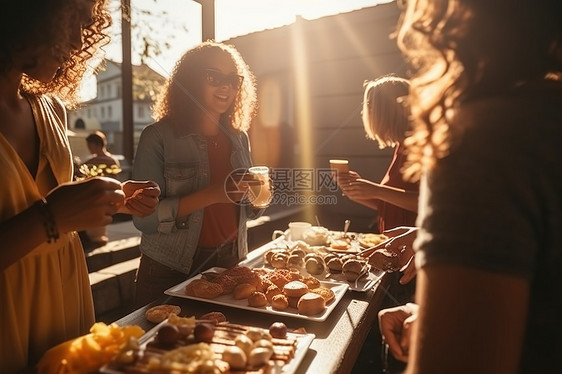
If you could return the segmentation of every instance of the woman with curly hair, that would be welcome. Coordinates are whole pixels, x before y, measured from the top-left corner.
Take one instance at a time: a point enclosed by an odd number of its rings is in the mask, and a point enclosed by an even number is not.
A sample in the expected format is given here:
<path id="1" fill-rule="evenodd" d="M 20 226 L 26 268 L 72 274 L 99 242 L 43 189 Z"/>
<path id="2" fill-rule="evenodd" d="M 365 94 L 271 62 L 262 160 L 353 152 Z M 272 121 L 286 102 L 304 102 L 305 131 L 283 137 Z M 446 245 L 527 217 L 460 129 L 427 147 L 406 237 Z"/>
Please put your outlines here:
<path id="1" fill-rule="evenodd" d="M 76 231 L 108 224 L 116 212 L 144 215 L 151 214 L 157 204 L 159 192 L 158 186 L 151 182 L 126 182 L 122 185 L 112 179 L 94 178 L 81 182 L 72 182 L 73 163 L 66 133 L 66 112 L 63 103 L 73 104 L 88 61 L 108 39 L 104 32 L 110 19 L 103 0 L 44 0 L 10 2 L 4 5 L 0 14 L 0 131 L 0 168 L 5 176 L 0 192 L 0 366 L 3 373 L 15 373 L 33 365 L 49 347 L 86 333 L 94 322 L 93 302 L 83 250 Z"/>
<path id="2" fill-rule="evenodd" d="M 409 139 L 410 175 L 422 174 L 418 235 L 415 244 L 418 269 L 416 298 L 419 310 L 412 306 L 380 314 L 382 331 L 394 356 L 409 361 L 406 373 L 558 373 L 562 367 L 562 274 L 562 148 L 559 143 L 562 138 L 562 2 L 555 0 L 488 1 L 484 0 L 412 0 L 408 4 L 398 36 L 399 44 L 412 60 L 416 71 L 412 79 L 410 102 L 415 124 L 415 134 Z M 412 326 L 412 313 L 418 314 Z M 409 326 L 413 329 L 410 343 Z"/>
<path id="3" fill-rule="evenodd" d="M 133 177 L 154 179 L 162 188 L 162 196 L 156 212 L 148 217 L 134 219 L 135 226 L 142 232 L 140 248 L 142 254 L 136 282 L 137 305 L 143 305 L 161 296 L 166 289 L 185 280 L 189 275 L 213 266 L 232 267 L 248 253 L 246 221 L 253 212 L 251 208 L 238 203 L 248 188 L 247 178 L 234 185 L 229 177 L 233 171 L 249 168 L 252 164 L 247 132 L 256 109 L 256 94 L 255 79 L 248 66 L 233 46 L 212 42 L 204 42 L 186 52 L 176 65 L 154 110 L 157 122 L 146 127 L 141 134 L 134 163 Z M 239 197 L 226 191 L 240 190 Z"/>

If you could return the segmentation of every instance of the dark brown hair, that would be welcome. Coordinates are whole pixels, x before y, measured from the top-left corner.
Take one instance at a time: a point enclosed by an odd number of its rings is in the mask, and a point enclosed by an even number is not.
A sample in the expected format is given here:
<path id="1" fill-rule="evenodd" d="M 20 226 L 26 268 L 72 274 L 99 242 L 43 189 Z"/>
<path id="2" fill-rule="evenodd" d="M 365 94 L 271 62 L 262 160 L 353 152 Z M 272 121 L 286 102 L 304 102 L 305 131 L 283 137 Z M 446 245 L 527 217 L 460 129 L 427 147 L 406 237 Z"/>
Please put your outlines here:
<path id="1" fill-rule="evenodd" d="M 53 94 L 71 106 L 76 103 L 81 81 L 88 67 L 87 63 L 101 47 L 109 42 L 109 37 L 104 31 L 111 23 L 110 15 L 106 8 L 106 0 L 20 0 L 7 2 L 0 13 L 0 73 L 9 71 L 13 66 L 13 57 L 15 53 L 29 47 L 49 45 L 53 49 L 61 47 L 57 44 L 57 40 L 66 40 L 60 36 L 71 32 L 69 25 L 80 10 L 82 4 L 89 1 L 94 3 L 92 22 L 88 25 L 83 26 L 82 35 L 82 46 L 80 50 L 74 52 L 66 62 L 61 66 L 53 80 L 45 83 L 24 75 L 20 88 L 23 92 L 34 95 L 47 94 Z"/>

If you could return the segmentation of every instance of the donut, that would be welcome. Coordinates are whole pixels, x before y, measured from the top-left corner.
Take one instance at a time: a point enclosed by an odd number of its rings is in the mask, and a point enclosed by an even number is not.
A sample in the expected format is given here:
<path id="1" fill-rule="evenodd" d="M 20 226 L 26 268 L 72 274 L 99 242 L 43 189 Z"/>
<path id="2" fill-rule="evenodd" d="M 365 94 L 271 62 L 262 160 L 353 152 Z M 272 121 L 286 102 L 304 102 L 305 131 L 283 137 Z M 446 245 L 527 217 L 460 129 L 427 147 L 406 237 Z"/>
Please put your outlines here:
<path id="1" fill-rule="evenodd" d="M 149 309 L 145 312 L 145 316 L 147 320 L 153 323 L 160 323 L 168 318 L 170 314 L 174 314 L 179 315 L 181 311 L 181 307 L 174 305 L 164 304 L 162 305 L 155 306 Z"/>

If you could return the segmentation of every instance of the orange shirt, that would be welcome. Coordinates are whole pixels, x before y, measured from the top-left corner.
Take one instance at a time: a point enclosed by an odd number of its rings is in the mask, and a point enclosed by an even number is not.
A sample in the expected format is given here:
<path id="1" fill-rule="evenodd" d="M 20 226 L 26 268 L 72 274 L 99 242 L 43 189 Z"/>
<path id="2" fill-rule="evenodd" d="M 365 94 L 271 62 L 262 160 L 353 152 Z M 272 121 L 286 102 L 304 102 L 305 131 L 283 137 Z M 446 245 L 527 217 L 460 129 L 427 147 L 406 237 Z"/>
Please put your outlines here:
<path id="1" fill-rule="evenodd" d="M 203 222 L 198 245 L 201 247 L 210 248 L 216 247 L 223 243 L 236 241 L 238 234 L 238 223 L 239 215 L 238 206 L 233 203 L 218 203 L 206 207 L 204 211 Z M 210 184 L 220 183 L 223 184 L 229 174 L 233 169 L 230 162 L 230 158 L 232 145 L 227 135 L 221 131 L 216 137 L 207 137 L 210 178 Z"/>

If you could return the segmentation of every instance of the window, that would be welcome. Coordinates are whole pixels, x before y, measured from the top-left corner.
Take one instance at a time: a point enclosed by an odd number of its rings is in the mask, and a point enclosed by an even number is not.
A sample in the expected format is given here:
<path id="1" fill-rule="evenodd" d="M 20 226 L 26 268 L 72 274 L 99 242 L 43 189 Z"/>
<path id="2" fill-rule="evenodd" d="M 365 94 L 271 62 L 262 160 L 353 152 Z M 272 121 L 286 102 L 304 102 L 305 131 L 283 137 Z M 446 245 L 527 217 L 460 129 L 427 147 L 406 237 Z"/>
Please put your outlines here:
<path id="1" fill-rule="evenodd" d="M 112 106 L 108 106 L 108 118 L 111 119 L 113 115 L 112 112 Z"/>
<path id="2" fill-rule="evenodd" d="M 105 119 L 105 107 L 102 106 L 101 109 L 101 118 L 104 119 Z"/>
<path id="3" fill-rule="evenodd" d="M 145 108 L 142 104 L 137 107 L 137 114 L 139 118 L 139 119 L 143 119 L 145 115 Z"/>

